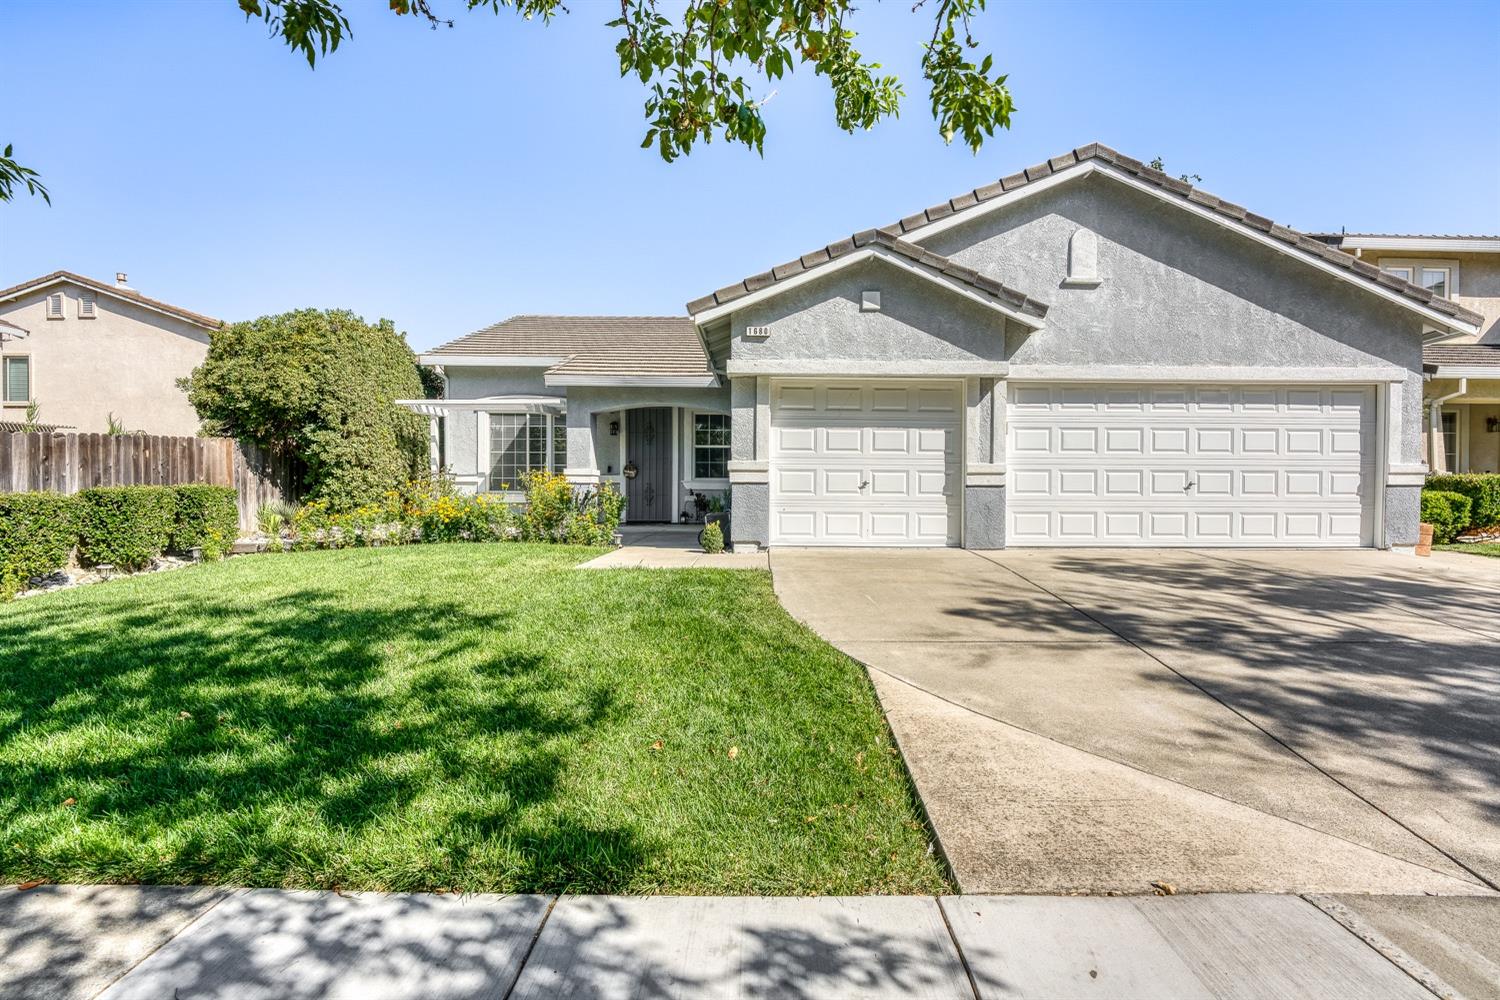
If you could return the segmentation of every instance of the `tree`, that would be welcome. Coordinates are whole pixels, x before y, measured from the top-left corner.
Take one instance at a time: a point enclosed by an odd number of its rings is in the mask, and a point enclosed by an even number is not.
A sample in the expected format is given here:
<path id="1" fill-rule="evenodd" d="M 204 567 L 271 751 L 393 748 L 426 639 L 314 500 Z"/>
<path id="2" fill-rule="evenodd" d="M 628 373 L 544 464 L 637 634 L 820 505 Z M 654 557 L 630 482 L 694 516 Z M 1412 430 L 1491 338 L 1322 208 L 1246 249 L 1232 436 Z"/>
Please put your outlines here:
<path id="1" fill-rule="evenodd" d="M 232 324 L 213 333 L 206 361 L 178 384 L 187 391 L 206 432 L 253 441 L 272 452 L 293 458 L 302 471 L 302 484 L 309 498 L 326 500 L 339 511 L 375 501 L 425 466 L 425 422 L 416 414 L 394 405 L 394 400 L 422 398 L 423 386 L 413 351 L 388 319 L 372 325 L 350 311 L 306 309 Z"/>
<path id="2" fill-rule="evenodd" d="M 35 170 L 21 165 L 14 159 L 13 144 L 7 144 L 0 154 L 0 202 L 13 200 L 18 186 L 24 186 L 28 194 L 42 197 L 50 206 L 50 193 L 39 179 L 39 174 Z"/>
<path id="3" fill-rule="evenodd" d="M 689 0 L 679 12 L 679 0 L 619 0 L 619 16 L 607 23 L 620 35 L 616 48 L 622 77 L 634 75 L 646 88 L 644 149 L 654 145 L 667 162 L 718 136 L 761 152 L 766 131 L 763 110 L 766 98 L 754 95 L 802 64 L 829 81 L 833 94 L 835 122 L 846 131 L 871 128 L 880 120 L 897 114 L 905 93 L 900 81 L 855 49 L 856 33 L 848 27 L 854 0 Z M 915 0 L 913 11 L 930 6 L 934 24 L 932 36 L 923 43 L 922 74 L 928 82 L 931 110 L 945 143 L 958 136 L 976 153 L 997 127 L 1008 128 L 1014 107 L 1004 75 L 994 75 L 991 55 L 975 61 L 970 19 L 985 8 L 986 0 Z M 262 18 L 272 33 L 313 65 L 352 35 L 351 23 L 336 0 L 237 0 L 247 19 Z M 547 21 L 568 10 L 562 0 L 449 0 L 467 10 L 513 11 L 523 18 Z M 433 9 L 444 0 L 388 0 L 391 11 L 423 21 L 434 28 L 455 23 Z"/>

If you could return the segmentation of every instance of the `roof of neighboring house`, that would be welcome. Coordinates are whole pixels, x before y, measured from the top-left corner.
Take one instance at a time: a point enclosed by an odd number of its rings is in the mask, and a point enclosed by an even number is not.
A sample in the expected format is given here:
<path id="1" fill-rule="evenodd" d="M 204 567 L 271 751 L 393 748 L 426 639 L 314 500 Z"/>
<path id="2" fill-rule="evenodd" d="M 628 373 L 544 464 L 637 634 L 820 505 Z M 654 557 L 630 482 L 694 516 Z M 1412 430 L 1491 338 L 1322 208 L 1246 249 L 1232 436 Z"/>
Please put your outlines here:
<path id="1" fill-rule="evenodd" d="M 1178 197 L 1184 205 L 1190 204 L 1212 212 L 1275 239 L 1303 257 L 1337 265 L 1372 285 L 1378 285 L 1443 315 L 1477 327 L 1483 320 L 1481 316 L 1421 287 L 1398 278 L 1310 236 L 1281 225 L 1155 169 L 1102 144 L 1094 142 L 938 204 L 881 228 L 879 232 L 898 238 L 1056 174 L 1064 173 L 1083 164 L 1100 163 Z M 746 279 L 688 304 L 689 313 L 698 313 L 806 269 L 801 259 Z M 810 255 L 815 265 L 823 250 Z"/>
<path id="2" fill-rule="evenodd" d="M 1314 238 L 1327 241 L 1336 241 L 1348 238 L 1371 239 L 1425 239 L 1448 240 L 1493 240 L 1500 239 L 1498 235 L 1467 234 L 1382 233 L 1343 232 L 1339 233 L 1307 233 Z"/>
<path id="3" fill-rule="evenodd" d="M 20 433 L 29 432 L 50 433 L 73 429 L 73 425 L 36 424 L 28 426 L 25 422 L 18 421 L 0 420 L 0 433 Z"/>
<path id="4" fill-rule="evenodd" d="M 69 282 L 173 316 L 206 329 L 218 329 L 224 325 L 221 320 L 201 314 L 142 295 L 136 290 L 95 280 L 69 271 L 59 270 L 43 276 L 0 290 L 0 301 L 9 300 L 59 282 Z"/>
<path id="5" fill-rule="evenodd" d="M 796 275 L 822 267 L 867 247 L 881 247 L 919 265 L 930 268 L 1018 311 L 1039 318 L 1046 316 L 1047 305 L 974 269 L 957 263 L 948 258 L 901 239 L 887 230 L 872 230 L 863 231 L 794 260 L 721 289 L 687 304 L 688 312 L 696 314 L 713 307 L 726 304 Z"/>
<path id="6" fill-rule="evenodd" d="M 1500 344 L 1446 344 L 1428 345 L 1423 348 L 1423 364 L 1432 365 L 1466 367 L 1484 367 L 1493 366 L 1500 367 Z"/>
<path id="7" fill-rule="evenodd" d="M 487 356 L 561 359 L 548 369 L 547 374 L 590 375 L 700 376 L 712 374 L 710 360 L 693 322 L 686 317 L 578 316 L 517 315 L 438 347 L 425 354 L 440 362 L 440 356 Z"/>

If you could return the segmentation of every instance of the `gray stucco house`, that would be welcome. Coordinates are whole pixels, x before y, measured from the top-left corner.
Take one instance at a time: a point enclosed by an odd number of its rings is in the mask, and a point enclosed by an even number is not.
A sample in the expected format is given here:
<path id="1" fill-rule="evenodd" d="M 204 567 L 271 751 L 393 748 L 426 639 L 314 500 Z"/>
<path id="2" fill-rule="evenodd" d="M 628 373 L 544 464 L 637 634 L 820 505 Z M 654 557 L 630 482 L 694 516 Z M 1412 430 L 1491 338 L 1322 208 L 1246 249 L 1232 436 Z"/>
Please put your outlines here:
<path id="1" fill-rule="evenodd" d="M 692 301 L 683 317 L 516 317 L 422 355 L 446 374 L 447 398 L 409 403 L 433 419 L 433 456 L 471 490 L 507 491 L 526 468 L 552 467 L 582 486 L 610 479 L 626 493 L 631 521 L 680 521 L 693 493 L 730 495 L 734 546 L 1406 546 L 1415 541 L 1423 455 L 1423 347 L 1478 336 L 1484 318 L 1468 308 L 1318 239 L 1293 231 L 1099 145 L 1091 144 L 878 229 L 870 229 Z"/>

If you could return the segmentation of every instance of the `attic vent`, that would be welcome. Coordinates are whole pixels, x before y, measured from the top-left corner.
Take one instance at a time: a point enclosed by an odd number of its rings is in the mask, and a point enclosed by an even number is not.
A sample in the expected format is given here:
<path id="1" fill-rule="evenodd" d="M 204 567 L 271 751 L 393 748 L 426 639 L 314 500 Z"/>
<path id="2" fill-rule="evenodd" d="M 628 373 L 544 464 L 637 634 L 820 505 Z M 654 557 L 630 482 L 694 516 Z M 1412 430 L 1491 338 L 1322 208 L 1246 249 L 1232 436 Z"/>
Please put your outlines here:
<path id="1" fill-rule="evenodd" d="M 743 335 L 745 339 L 765 339 L 769 337 L 771 332 L 769 326 L 746 326 Z"/>
<path id="2" fill-rule="evenodd" d="M 1102 282 L 1098 272 L 1098 236 L 1088 229 L 1081 228 L 1074 232 L 1069 242 L 1067 276 L 1062 284 L 1071 287 L 1096 287 Z"/>

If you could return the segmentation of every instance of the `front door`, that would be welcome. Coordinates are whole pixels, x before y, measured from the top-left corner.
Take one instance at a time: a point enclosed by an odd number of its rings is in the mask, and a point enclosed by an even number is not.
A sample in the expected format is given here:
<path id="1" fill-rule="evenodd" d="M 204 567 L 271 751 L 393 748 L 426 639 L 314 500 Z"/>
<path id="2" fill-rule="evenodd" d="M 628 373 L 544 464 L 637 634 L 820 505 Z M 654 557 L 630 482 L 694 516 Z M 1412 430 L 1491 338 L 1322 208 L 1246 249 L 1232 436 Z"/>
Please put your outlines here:
<path id="1" fill-rule="evenodd" d="M 626 517 L 630 523 L 655 522 L 669 522 L 673 520 L 673 495 L 671 451 L 673 410 L 669 406 L 630 410 L 626 414 L 626 496 L 627 500 Z M 633 467 L 635 476 L 629 478 L 628 473 Z"/>

